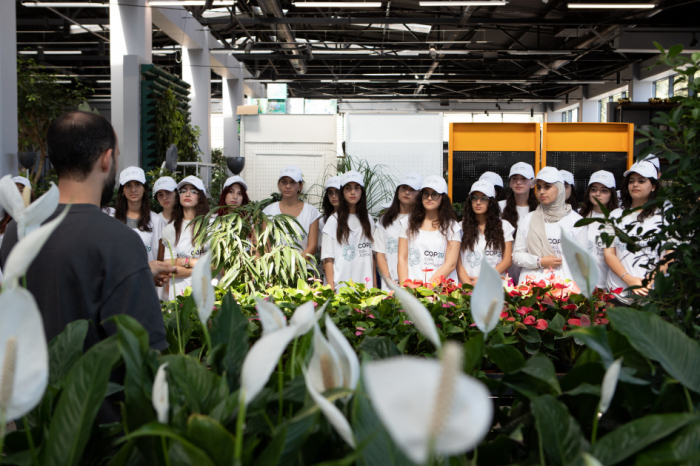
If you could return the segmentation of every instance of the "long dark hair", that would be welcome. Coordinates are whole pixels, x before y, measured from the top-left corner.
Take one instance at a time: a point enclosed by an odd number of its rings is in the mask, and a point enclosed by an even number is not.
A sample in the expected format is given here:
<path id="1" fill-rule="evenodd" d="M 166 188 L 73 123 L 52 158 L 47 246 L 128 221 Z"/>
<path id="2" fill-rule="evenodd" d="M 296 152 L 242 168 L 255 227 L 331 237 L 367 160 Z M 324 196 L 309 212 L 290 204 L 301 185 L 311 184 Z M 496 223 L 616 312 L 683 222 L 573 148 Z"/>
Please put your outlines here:
<path id="1" fill-rule="evenodd" d="M 506 198 L 506 203 L 501 216 L 502 219 L 508 221 L 517 231 L 517 227 L 519 218 L 517 211 L 514 191 L 510 189 Z M 529 212 L 535 211 L 539 203 L 533 189 L 529 189 L 528 200 Z"/>
<path id="2" fill-rule="evenodd" d="M 565 187 L 570 185 L 571 189 L 571 194 L 569 198 L 565 200 L 565 203 L 570 205 L 575 212 L 579 209 L 579 201 L 574 186 L 569 184 L 565 182 Z"/>
<path id="3" fill-rule="evenodd" d="M 632 205 L 632 199 L 629 193 L 629 181 L 632 174 L 631 172 L 629 175 L 625 177 L 621 188 L 622 206 L 623 210 L 629 210 Z M 653 216 L 656 212 L 657 208 L 653 205 L 640 211 L 638 215 L 637 220 L 641 222 Z M 648 200 L 656 199 L 659 187 L 658 181 L 654 178 L 647 178 L 655 189 L 650 194 Z"/>
<path id="4" fill-rule="evenodd" d="M 9 213 L 10 212 L 5 212 L 3 217 L 0 221 L 0 234 L 4 234 L 6 229 L 12 218 Z"/>
<path id="5" fill-rule="evenodd" d="M 148 194 L 148 186 L 139 182 L 144 188 L 144 192 L 142 196 L 138 222 L 137 226 L 138 230 L 146 232 L 152 232 L 150 202 Z M 124 223 L 128 222 L 127 221 L 128 201 L 124 195 L 124 185 L 119 185 L 114 218 Z"/>
<path id="6" fill-rule="evenodd" d="M 348 240 L 350 232 L 348 221 L 349 217 L 349 206 L 343 194 L 343 186 L 339 194 L 339 204 L 337 212 L 338 217 L 337 238 L 338 243 L 342 244 L 346 244 Z M 361 224 L 364 236 L 370 241 L 374 241 L 373 240 L 366 200 L 366 195 L 365 188 L 361 186 L 361 196 L 356 206 L 356 214 Z"/>
<path id="7" fill-rule="evenodd" d="M 498 201 L 494 198 L 489 198 L 486 214 L 486 224 L 485 229 L 486 249 L 490 246 L 493 249 L 503 252 L 505 249 L 505 243 L 502 223 L 499 210 Z M 479 224 L 469 198 L 464 202 L 463 213 L 463 219 L 462 226 L 463 234 L 461 244 L 461 251 L 469 250 L 473 251 L 478 242 L 479 234 Z"/>
<path id="8" fill-rule="evenodd" d="M 178 198 L 178 203 L 173 208 L 171 216 L 171 221 L 174 225 L 176 233 L 176 243 L 179 242 L 182 225 L 184 218 L 184 207 L 180 204 Z M 204 191 L 198 190 L 198 202 L 195 208 L 195 218 L 207 215 L 210 209 L 209 204 Z M 201 228 L 205 228 L 204 224 L 196 231 L 193 230 L 192 239 L 192 245 L 195 246 L 196 242 L 196 237 L 199 235 Z"/>
<path id="9" fill-rule="evenodd" d="M 324 223 L 326 223 L 331 215 L 335 212 L 335 208 L 332 204 L 329 198 L 328 193 L 329 188 L 325 188 L 322 204 L 323 216 Z M 341 194 L 339 189 L 339 191 L 339 197 Z"/>
<path id="10" fill-rule="evenodd" d="M 593 185 L 589 185 L 585 192 L 584 196 L 579 213 L 584 218 L 588 217 L 593 211 L 596 204 L 590 200 L 590 191 Z M 605 187 L 612 193 L 608 202 L 605 206 L 609 211 L 613 211 L 619 207 L 619 202 L 616 189 Z"/>
<path id="11" fill-rule="evenodd" d="M 239 183 L 233 183 L 226 187 L 221 193 L 218 206 L 222 207 L 218 211 L 218 216 L 222 216 L 232 212 L 233 208 L 230 206 L 226 205 L 226 198 L 227 196 L 233 188 L 234 185 L 238 184 L 240 187 L 242 195 L 242 201 L 241 206 L 249 204 L 250 200 L 247 194 L 247 191 L 243 185 Z"/>
<path id="12" fill-rule="evenodd" d="M 400 209 L 399 190 L 401 186 L 397 186 L 394 197 L 390 206 L 384 213 L 381 218 L 380 222 L 384 228 L 388 228 L 396 219 L 400 213 Z"/>
<path id="13" fill-rule="evenodd" d="M 457 217 L 452 205 L 451 200 L 447 194 L 441 194 L 441 203 L 438 209 L 438 230 L 447 238 L 453 221 L 457 221 Z M 422 201 L 423 189 L 419 194 L 419 199 L 409 217 L 408 224 L 408 236 L 411 237 L 418 234 L 426 215 L 426 211 Z"/>
<path id="14" fill-rule="evenodd" d="M 500 186 L 494 185 L 495 191 L 495 199 L 497 202 L 505 199 L 505 188 Z"/>

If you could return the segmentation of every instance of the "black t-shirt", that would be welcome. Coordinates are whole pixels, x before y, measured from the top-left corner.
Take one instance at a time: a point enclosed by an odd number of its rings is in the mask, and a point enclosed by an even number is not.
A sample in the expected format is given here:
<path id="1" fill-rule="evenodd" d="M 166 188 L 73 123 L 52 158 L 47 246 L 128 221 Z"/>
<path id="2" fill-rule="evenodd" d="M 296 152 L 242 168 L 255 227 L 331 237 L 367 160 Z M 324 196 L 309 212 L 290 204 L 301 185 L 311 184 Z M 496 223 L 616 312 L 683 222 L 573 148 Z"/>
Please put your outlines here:
<path id="1" fill-rule="evenodd" d="M 127 314 L 141 323 L 148 333 L 151 347 L 160 350 L 168 347 L 160 304 L 148 263 L 147 255 L 140 237 L 124 224 L 105 214 L 97 206 L 90 204 L 75 204 L 70 206 L 69 213 L 47 241 L 29 268 L 27 275 L 27 288 L 34 296 L 43 317 L 46 336 L 49 341 L 63 331 L 66 325 L 75 320 L 88 319 L 94 323 L 89 328 L 85 343 L 85 350 L 116 331 L 116 326 L 111 322 L 105 322 L 109 317 L 119 314 Z M 0 251 L 0 264 L 4 264 L 10 251 L 17 241 L 17 225 L 13 220 L 7 227 Z M 47 221 L 56 217 L 67 206 L 62 203 Z"/>

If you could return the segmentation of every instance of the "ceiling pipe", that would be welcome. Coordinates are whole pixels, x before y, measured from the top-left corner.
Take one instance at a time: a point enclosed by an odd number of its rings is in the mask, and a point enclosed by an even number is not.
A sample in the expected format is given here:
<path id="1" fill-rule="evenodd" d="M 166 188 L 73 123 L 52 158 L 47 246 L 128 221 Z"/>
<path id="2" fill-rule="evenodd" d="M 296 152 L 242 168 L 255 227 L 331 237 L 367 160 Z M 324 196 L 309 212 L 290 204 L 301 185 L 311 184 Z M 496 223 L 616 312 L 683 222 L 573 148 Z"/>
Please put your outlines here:
<path id="1" fill-rule="evenodd" d="M 283 41 L 287 43 L 282 45 L 282 49 L 287 51 L 294 55 L 303 56 L 302 52 L 297 48 L 297 44 L 288 24 L 269 25 L 272 30 L 276 32 L 277 40 L 281 42 Z M 271 15 L 277 18 L 285 18 L 284 14 L 277 0 L 256 0 L 265 15 Z M 297 74 L 305 74 L 307 71 L 306 61 L 302 59 L 291 59 L 290 63 L 292 67 Z"/>

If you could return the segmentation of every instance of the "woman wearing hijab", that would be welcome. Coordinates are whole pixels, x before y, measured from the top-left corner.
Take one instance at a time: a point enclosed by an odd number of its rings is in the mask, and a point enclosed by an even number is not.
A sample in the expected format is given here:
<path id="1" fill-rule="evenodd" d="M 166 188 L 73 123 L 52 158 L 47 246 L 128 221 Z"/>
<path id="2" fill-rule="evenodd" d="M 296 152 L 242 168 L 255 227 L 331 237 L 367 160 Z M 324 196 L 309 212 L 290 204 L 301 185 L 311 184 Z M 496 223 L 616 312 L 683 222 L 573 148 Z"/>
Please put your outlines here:
<path id="1" fill-rule="evenodd" d="M 565 184 L 561 174 L 555 167 L 544 167 L 538 174 L 536 178 L 537 186 L 537 193 L 540 203 L 536 210 L 523 218 L 519 226 L 513 254 L 513 262 L 521 268 L 519 283 L 525 281 L 528 275 L 536 281 L 550 275 L 550 269 L 558 276 L 563 279 L 573 279 L 562 253 L 560 242 L 562 229 L 576 239 L 582 229 L 574 227 L 575 223 L 582 218 L 565 201 Z"/>

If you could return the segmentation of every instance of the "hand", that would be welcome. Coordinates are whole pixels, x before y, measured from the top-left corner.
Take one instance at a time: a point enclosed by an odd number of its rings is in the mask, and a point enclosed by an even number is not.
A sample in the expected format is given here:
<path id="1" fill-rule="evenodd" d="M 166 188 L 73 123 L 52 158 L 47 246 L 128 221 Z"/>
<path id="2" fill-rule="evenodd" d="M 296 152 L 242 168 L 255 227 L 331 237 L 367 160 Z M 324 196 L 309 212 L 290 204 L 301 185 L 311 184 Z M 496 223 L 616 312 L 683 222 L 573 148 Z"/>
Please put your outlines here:
<path id="1" fill-rule="evenodd" d="M 546 269 L 547 268 L 556 268 L 562 265 L 562 260 L 561 258 L 556 256 L 557 255 L 549 255 L 541 258 L 540 261 L 541 266 Z"/>
<path id="2" fill-rule="evenodd" d="M 636 277 L 630 275 L 626 275 L 624 280 L 626 284 L 632 287 L 641 287 L 632 290 L 633 293 L 640 296 L 647 296 L 649 291 L 647 287 L 643 287 L 642 278 Z"/>
<path id="3" fill-rule="evenodd" d="M 471 277 L 470 275 L 469 279 L 471 280 L 471 285 L 475 286 L 476 285 L 478 280 L 478 276 L 476 277 Z"/>
<path id="4" fill-rule="evenodd" d="M 168 261 L 150 261 L 149 266 L 156 286 L 161 286 L 171 278 L 172 274 L 176 272 L 176 268 Z"/>

